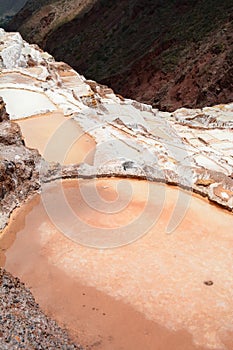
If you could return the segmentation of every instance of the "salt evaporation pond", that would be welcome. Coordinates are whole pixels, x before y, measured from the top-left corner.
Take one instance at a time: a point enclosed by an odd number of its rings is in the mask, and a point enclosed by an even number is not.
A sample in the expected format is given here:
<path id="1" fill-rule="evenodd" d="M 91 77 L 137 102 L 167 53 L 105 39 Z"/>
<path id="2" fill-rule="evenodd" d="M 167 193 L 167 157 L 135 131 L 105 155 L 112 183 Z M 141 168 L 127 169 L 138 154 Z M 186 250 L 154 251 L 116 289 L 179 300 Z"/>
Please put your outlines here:
<path id="1" fill-rule="evenodd" d="M 209 204 L 205 200 L 171 187 L 144 181 L 115 179 L 111 178 L 94 180 L 69 180 L 46 185 L 41 195 L 37 195 L 14 213 L 8 226 L 1 238 L 1 265 L 14 275 L 19 277 L 30 288 L 38 303 L 47 314 L 57 320 L 60 325 L 68 329 L 72 337 L 88 349 L 127 350 L 143 349 L 152 350 L 229 349 L 233 349 L 232 324 L 233 296 L 233 216 L 229 213 Z M 175 230 L 168 235 L 167 228 L 181 195 L 183 200 L 179 210 L 183 210 L 183 215 L 177 215 L 183 221 L 173 223 Z"/>
<path id="2" fill-rule="evenodd" d="M 56 106 L 42 93 L 33 91 L 16 88 L 0 88 L 0 95 L 4 100 L 6 104 L 6 108 L 12 119 L 18 119 L 28 117 L 35 115 L 39 113 L 47 113 L 45 112 L 56 110 Z"/>
<path id="3" fill-rule="evenodd" d="M 43 157 L 48 161 L 58 162 L 61 164 L 75 164 L 85 162 L 89 164 L 93 164 L 96 144 L 93 138 L 84 132 L 79 125 L 78 122 L 68 117 L 64 117 L 63 112 L 58 110 L 53 112 L 42 115 L 38 115 L 34 117 L 16 120 L 20 127 L 27 147 L 36 148 Z"/>

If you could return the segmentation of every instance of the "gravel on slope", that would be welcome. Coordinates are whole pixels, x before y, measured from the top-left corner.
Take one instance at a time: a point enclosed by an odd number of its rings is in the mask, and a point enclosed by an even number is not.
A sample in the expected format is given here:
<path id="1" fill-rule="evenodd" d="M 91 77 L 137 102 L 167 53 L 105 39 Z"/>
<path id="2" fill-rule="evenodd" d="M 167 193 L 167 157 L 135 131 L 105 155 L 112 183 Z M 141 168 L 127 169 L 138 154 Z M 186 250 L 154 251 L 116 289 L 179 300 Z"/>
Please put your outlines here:
<path id="1" fill-rule="evenodd" d="M 81 347 L 71 342 L 66 332 L 59 327 L 55 322 L 43 314 L 31 293 L 18 278 L 15 278 L 3 269 L 0 269 L 0 343 L 0 350 L 7 350 L 25 349 L 30 350 L 45 350 L 43 349 L 55 350 L 59 349 L 66 350 L 73 350 L 77 349 L 82 350 Z"/>

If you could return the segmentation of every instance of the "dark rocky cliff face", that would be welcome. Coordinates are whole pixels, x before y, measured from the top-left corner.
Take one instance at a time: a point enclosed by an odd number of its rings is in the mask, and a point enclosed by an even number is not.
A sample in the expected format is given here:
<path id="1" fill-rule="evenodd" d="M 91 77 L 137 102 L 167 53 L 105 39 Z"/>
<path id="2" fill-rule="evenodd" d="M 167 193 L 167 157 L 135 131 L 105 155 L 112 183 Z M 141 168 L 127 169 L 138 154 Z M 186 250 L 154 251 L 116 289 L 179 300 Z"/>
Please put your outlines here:
<path id="1" fill-rule="evenodd" d="M 182 106 L 191 107 L 199 107 L 228 102 L 233 99 L 233 25 L 232 20 L 233 4 L 231 0 L 218 1 L 194 0 L 190 1 L 182 0 L 165 1 L 135 0 L 116 2 L 112 0 L 98 0 L 93 8 L 85 15 L 64 23 L 59 27 L 52 30 L 39 43 L 44 48 L 54 55 L 56 59 L 66 61 L 78 71 L 88 77 L 109 85 L 117 92 L 125 96 L 150 104 L 163 110 L 174 110 Z M 12 22 L 9 29 L 20 30 L 27 40 L 34 41 L 33 32 L 27 30 L 27 20 L 39 7 L 43 8 L 44 1 L 35 2 L 30 1 Z M 37 29 L 44 23 L 43 18 L 38 18 Z M 49 13 L 45 13 L 48 20 Z"/>

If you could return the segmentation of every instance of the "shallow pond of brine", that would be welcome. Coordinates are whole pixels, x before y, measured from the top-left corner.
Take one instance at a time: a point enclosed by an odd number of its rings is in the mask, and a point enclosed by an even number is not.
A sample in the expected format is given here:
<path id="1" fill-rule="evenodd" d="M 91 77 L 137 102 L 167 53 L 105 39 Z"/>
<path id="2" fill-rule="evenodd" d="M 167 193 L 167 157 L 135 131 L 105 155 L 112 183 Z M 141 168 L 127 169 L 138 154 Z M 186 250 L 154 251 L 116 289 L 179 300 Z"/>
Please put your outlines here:
<path id="1" fill-rule="evenodd" d="M 156 350 L 233 349 L 232 324 L 233 296 L 233 215 L 210 204 L 204 200 L 176 188 L 144 181 L 108 178 L 96 180 L 69 180 L 46 185 L 41 195 L 37 195 L 14 213 L 8 226 L 1 236 L 1 265 L 14 275 L 19 277 L 30 289 L 43 310 L 69 331 L 70 335 L 87 349 L 121 350 Z"/>

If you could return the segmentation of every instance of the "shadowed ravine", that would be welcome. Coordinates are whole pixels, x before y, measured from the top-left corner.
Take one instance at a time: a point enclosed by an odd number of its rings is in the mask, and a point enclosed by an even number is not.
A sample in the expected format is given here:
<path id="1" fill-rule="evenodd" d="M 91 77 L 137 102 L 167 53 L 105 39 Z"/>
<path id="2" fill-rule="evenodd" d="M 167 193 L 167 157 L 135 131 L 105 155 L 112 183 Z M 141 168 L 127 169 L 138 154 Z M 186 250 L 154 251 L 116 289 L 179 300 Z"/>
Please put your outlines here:
<path id="1" fill-rule="evenodd" d="M 195 196 L 187 195 L 188 207 L 183 219 L 172 234 L 166 234 L 166 230 L 171 214 L 175 208 L 180 190 L 171 187 L 143 181 L 111 179 L 99 180 L 73 180 L 55 183 L 46 186 L 41 195 L 37 195 L 14 214 L 1 239 L 1 263 L 8 271 L 17 276 L 28 286 L 44 311 L 69 330 L 70 334 L 88 349 L 155 349 L 155 343 L 161 349 L 183 349 L 187 350 L 208 348 L 221 349 L 232 347 L 231 322 L 233 273 L 232 241 L 232 215 L 206 203 L 206 201 Z M 130 234 L 129 228 L 139 217 L 142 228 L 138 226 L 139 238 L 132 243 L 113 249 L 90 248 L 77 242 L 81 237 L 84 244 L 87 230 L 94 243 L 99 241 L 96 232 L 112 235 L 117 228 Z M 64 192 L 67 205 L 79 221 L 78 225 L 70 221 L 70 211 L 64 211 L 64 204 L 59 194 L 61 187 Z M 64 235 L 58 229 L 61 221 L 67 229 Z M 69 240 L 70 232 L 78 234 Z M 51 209 L 56 204 L 55 215 Z M 141 234 L 144 230 L 149 229 L 145 235 Z M 153 224 L 148 227 L 150 219 Z"/>

